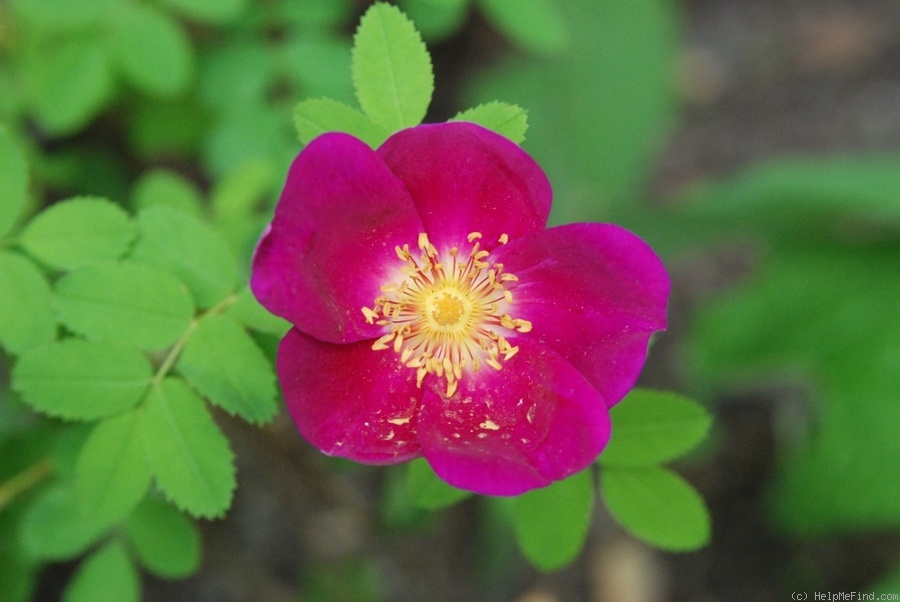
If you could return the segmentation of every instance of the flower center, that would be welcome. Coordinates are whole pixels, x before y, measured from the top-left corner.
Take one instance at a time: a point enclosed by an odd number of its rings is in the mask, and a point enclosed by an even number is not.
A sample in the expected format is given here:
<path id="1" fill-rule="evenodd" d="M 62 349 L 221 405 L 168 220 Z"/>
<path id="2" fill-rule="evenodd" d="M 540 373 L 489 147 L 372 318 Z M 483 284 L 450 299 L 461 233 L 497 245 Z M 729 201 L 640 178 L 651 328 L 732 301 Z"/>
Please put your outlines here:
<path id="1" fill-rule="evenodd" d="M 502 369 L 501 360 L 506 361 L 518 352 L 519 347 L 511 346 L 505 338 L 514 331 L 526 333 L 533 327 L 528 321 L 511 317 L 509 310 L 513 303 L 512 292 L 506 288 L 507 283 L 519 280 L 514 274 L 504 273 L 502 264 L 485 262 L 488 252 L 480 249 L 481 233 L 473 232 L 467 237 L 472 249 L 464 260 L 455 246 L 442 256 L 423 233 L 418 237 L 419 257 L 415 258 L 407 245 L 395 248 L 398 257 L 404 264 L 396 281 L 381 286 L 382 295 L 374 299 L 374 308 L 363 307 L 362 311 L 368 323 L 386 326 L 390 331 L 374 342 L 372 349 L 379 350 L 393 348 L 405 365 L 415 370 L 419 388 L 426 374 L 434 374 L 447 381 L 447 398 L 454 394 L 464 371 L 477 371 L 484 363 L 496 370 Z M 499 241 L 504 245 L 509 237 L 502 235 Z"/>

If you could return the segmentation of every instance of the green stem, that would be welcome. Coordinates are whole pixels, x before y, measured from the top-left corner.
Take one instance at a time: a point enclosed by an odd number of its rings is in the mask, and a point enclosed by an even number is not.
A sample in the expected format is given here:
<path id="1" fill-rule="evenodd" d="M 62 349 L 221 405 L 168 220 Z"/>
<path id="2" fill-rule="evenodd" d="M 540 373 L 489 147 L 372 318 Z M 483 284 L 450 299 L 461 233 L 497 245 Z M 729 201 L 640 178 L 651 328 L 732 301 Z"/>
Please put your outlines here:
<path id="1" fill-rule="evenodd" d="M 10 504 L 16 497 L 39 483 L 50 476 L 53 472 L 53 467 L 52 463 L 49 459 L 45 458 L 33 464 L 21 472 L 0 484 L 0 511 Z"/>

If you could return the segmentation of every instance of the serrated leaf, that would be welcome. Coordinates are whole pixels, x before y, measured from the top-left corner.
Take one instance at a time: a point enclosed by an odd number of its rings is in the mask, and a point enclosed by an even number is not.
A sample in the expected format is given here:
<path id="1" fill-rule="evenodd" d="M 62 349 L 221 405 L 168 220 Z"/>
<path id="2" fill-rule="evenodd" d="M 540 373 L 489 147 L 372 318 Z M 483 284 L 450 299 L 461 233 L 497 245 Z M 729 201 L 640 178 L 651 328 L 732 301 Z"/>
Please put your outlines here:
<path id="1" fill-rule="evenodd" d="M 558 8 L 552 0 L 519 0 L 512 2 L 505 0 L 480 0 L 482 8 L 495 26 L 512 39 L 512 41 L 525 50 L 539 54 L 554 55 L 563 52 L 568 46 L 568 34 L 565 21 Z"/>
<path id="2" fill-rule="evenodd" d="M 111 541 L 87 557 L 77 569 L 62 595 L 62 602 L 96 602 L 100 601 L 133 602 L 140 600 L 140 584 L 139 577 L 123 545 L 116 541 Z"/>
<path id="3" fill-rule="evenodd" d="M 448 484 L 436 475 L 425 459 L 417 459 L 408 463 L 406 476 L 408 492 L 416 506 L 432 510 L 443 508 L 454 504 L 466 498 L 471 496 L 471 492 L 456 488 Z"/>
<path id="4" fill-rule="evenodd" d="M 588 469 L 543 488 L 530 491 L 513 500 L 513 519 L 516 536 L 522 550 L 532 564 L 543 571 L 550 571 L 565 566 L 577 556 L 584 544 L 592 513 L 594 498 L 594 484 L 592 471 Z"/>
<path id="5" fill-rule="evenodd" d="M 136 556 L 139 561 L 150 573 L 165 579 L 180 579 L 193 574 L 199 567 L 201 559 L 201 539 L 198 529 L 192 521 L 171 506 L 150 496 L 138 505 L 125 523 L 125 531 Z"/>
<path id="6" fill-rule="evenodd" d="M 103 536 L 108 526 L 88 519 L 82 514 L 72 489 L 62 485 L 54 485 L 41 492 L 27 510 L 19 526 L 20 540 L 26 552 L 36 558 L 49 561 L 61 561 L 75 558 Z"/>
<path id="7" fill-rule="evenodd" d="M 171 97 L 184 91 L 192 78 L 193 58 L 190 40 L 175 20 L 149 5 L 133 3 L 126 3 L 118 10 L 112 38 L 113 56 L 122 73 L 134 86 L 147 93 L 162 97 Z"/>
<path id="8" fill-rule="evenodd" d="M 215 23 L 224 23 L 238 16 L 246 8 L 247 0 L 163 0 L 163 3 L 169 6 L 185 16 L 200 21 Z"/>
<path id="9" fill-rule="evenodd" d="M 67 327 L 91 340 L 104 341 L 146 350 L 164 349 L 174 343 L 188 327 L 194 315 L 194 306 L 191 298 L 184 286 L 170 274 L 158 268 L 133 262 L 93 264 L 71 272 L 57 282 L 57 303 L 59 318 Z"/>
<path id="10" fill-rule="evenodd" d="M 649 467 L 640 469 L 608 468 L 602 470 L 600 483 L 602 495 L 610 512 L 619 524 L 634 536 L 660 549 L 672 551 L 684 551 L 695 550 L 707 544 L 710 537 L 710 517 L 704 501 L 693 487 L 678 475 L 668 469 L 660 467 Z"/>
<path id="11" fill-rule="evenodd" d="M 37 346 L 50 342 L 56 336 L 56 321 L 52 305 L 53 301 L 52 291 L 43 273 L 30 261 L 24 257 L 0 250 L 0 345 L 13 354 L 19 354 Z"/>
<path id="12" fill-rule="evenodd" d="M 250 329 L 282 337 L 292 326 L 285 320 L 269 312 L 258 303 L 249 287 L 245 287 L 238 295 L 237 301 L 226 312 L 233 316 Z"/>
<path id="13" fill-rule="evenodd" d="M 232 415 L 238 415 L 250 422 L 258 424 L 267 422 L 273 418 L 277 411 L 275 375 L 272 365 L 243 328 L 229 316 L 217 315 L 203 318 L 185 346 L 176 367 L 186 380 L 213 403 Z"/>
<path id="14" fill-rule="evenodd" d="M 137 218 L 140 234 L 131 256 L 134 260 L 157 266 L 173 273 L 189 288 L 199 306 L 208 307 L 226 298 L 235 288 L 238 278 L 235 258 L 226 241 L 206 223 L 197 218 L 172 208 L 156 206 L 141 211 Z"/>
<path id="15" fill-rule="evenodd" d="M 146 358 L 138 351 L 105 343 L 93 343 L 75 339 L 70 339 L 33 349 L 20 357 L 12 373 L 13 388 L 21 393 L 25 401 L 33 408 L 48 415 L 73 420 L 93 420 L 117 413 L 134 405 L 144 393 L 152 378 L 152 369 Z"/>
<path id="16" fill-rule="evenodd" d="M 12 0 L 11 5 L 16 13 L 24 21 L 41 28 L 50 29 L 72 29 L 89 27 L 103 23 L 107 18 L 115 5 L 115 0 L 81 0 L 77 3 L 66 0 Z"/>
<path id="17" fill-rule="evenodd" d="M 453 121 L 467 121 L 475 123 L 504 136 L 515 142 L 520 144 L 524 141 L 527 128 L 527 111 L 515 105 L 496 101 L 483 104 L 459 113 L 450 120 Z"/>
<path id="18" fill-rule="evenodd" d="M 33 218 L 22 231 L 20 237 L 22 246 L 32 255 L 50 266 L 61 269 L 70 269 L 104 260 L 116 259 L 123 255 L 135 236 L 135 227 L 126 212 L 110 201 L 97 197 L 78 197 L 53 205 Z"/>
<path id="19" fill-rule="evenodd" d="M 383 3 L 376 3 L 363 15 L 355 36 L 352 58 L 352 70 L 353 80 L 360 106 L 369 118 L 387 128 L 390 132 L 417 125 L 424 119 L 433 92 L 434 82 L 430 56 L 422 40 L 411 21 L 396 7 Z"/>
<path id="20" fill-rule="evenodd" d="M 346 132 L 362 140 L 374 149 L 381 145 L 389 134 L 388 130 L 375 122 L 360 112 L 344 104 L 331 99 L 309 99 L 301 102 L 294 108 L 294 123 L 300 140 L 303 144 L 307 144 L 316 137 L 324 133 L 332 131 Z"/>
<path id="21" fill-rule="evenodd" d="M 629 467 L 650 466 L 671 461 L 687 453 L 706 437 L 712 422 L 711 417 L 703 407 L 690 400 L 672 393 L 642 389 L 635 389 L 610 411 L 613 427 L 611 440 L 599 458 L 601 464 L 607 466 L 625 466 Z"/>
<path id="22" fill-rule="evenodd" d="M 25 157 L 9 130 L 5 127 L 0 126 L 0 236 L 7 234 L 12 228 L 21 214 L 27 200 L 28 188 L 28 171 Z"/>
<path id="23" fill-rule="evenodd" d="M 84 515 L 103 523 L 114 523 L 125 517 L 145 495 L 151 483 L 151 474 L 145 458 L 139 427 L 140 411 L 134 410 L 104 420 L 97 424 L 80 452 L 76 466 L 75 492 Z"/>
<path id="24" fill-rule="evenodd" d="M 132 207 L 137 210 L 159 205 L 181 210 L 196 216 L 201 215 L 201 195 L 196 185 L 177 173 L 166 170 L 159 169 L 145 173 L 136 184 L 132 194 Z"/>
<path id="25" fill-rule="evenodd" d="M 195 517 L 211 518 L 223 515 L 230 505 L 233 491 L 236 485 L 234 457 L 227 440 L 213 420 L 203 403 L 181 379 L 167 378 L 154 388 L 146 402 L 142 428 L 145 453 L 160 490 L 179 508 Z"/>

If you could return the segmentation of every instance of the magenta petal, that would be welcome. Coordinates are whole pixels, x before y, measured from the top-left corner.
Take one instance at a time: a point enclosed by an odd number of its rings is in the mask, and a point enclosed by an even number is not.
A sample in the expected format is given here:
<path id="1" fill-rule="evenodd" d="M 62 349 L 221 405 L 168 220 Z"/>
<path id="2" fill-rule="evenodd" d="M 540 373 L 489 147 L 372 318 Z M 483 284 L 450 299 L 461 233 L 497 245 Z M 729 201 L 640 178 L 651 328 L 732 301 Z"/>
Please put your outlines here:
<path id="1" fill-rule="evenodd" d="M 367 324 L 361 311 L 364 306 L 371 307 L 375 298 L 381 294 L 379 288 L 399 264 L 394 245 L 414 244 L 423 228 L 406 189 L 367 145 L 349 135 L 335 133 L 323 135 L 311 142 L 293 162 L 273 220 L 258 246 L 254 257 L 251 287 L 258 300 L 271 312 L 283 317 L 308 334 L 325 341 L 350 342 L 378 336 L 382 330 L 381 326 Z"/>
<path id="2" fill-rule="evenodd" d="M 666 328 L 666 306 L 671 285 L 663 264 L 650 247 L 635 235 L 615 225 L 603 224 L 573 224 L 544 230 L 496 249 L 490 260 L 502 262 L 505 270 L 520 278 L 511 290 L 514 300 L 510 312 L 513 317 L 532 321 L 533 329 L 528 335 L 558 352 L 582 373 L 612 407 L 633 387 L 644 364 L 649 340 L 653 333 Z"/>
<path id="3" fill-rule="evenodd" d="M 442 388 L 426 389 L 419 418 L 419 438 L 424 456 L 438 475 L 452 485 L 486 495 L 516 495 L 566 477 L 583 469 L 593 462 L 606 444 L 610 434 L 610 421 L 604 400 L 582 375 L 557 354 L 534 341 L 521 337 L 515 341 L 521 351 L 505 363 L 500 372 L 485 366 L 477 373 L 464 375 L 454 396 L 448 400 L 441 395 Z"/>
<path id="4" fill-rule="evenodd" d="M 464 244 L 468 234 L 477 231 L 483 233 L 482 248 L 493 249 L 502 233 L 514 238 L 545 227 L 550 208 L 552 194 L 549 182 L 540 167 L 517 145 L 504 137 L 471 123 L 451 122 L 442 124 L 424 125 L 400 131 L 392 136 L 378 149 L 378 153 L 393 172 L 406 184 L 432 243 L 441 251 Z"/>
<path id="5" fill-rule="evenodd" d="M 371 350 L 371 340 L 348 344 L 335 344 L 318 341 L 294 328 L 283 339 L 278 350 L 277 371 L 288 409 L 300 433 L 313 445 L 325 453 L 369 464 L 395 464 L 420 456 L 420 448 L 416 438 L 417 410 L 422 393 L 415 385 L 415 372 L 400 364 L 398 356 L 391 352 Z"/>

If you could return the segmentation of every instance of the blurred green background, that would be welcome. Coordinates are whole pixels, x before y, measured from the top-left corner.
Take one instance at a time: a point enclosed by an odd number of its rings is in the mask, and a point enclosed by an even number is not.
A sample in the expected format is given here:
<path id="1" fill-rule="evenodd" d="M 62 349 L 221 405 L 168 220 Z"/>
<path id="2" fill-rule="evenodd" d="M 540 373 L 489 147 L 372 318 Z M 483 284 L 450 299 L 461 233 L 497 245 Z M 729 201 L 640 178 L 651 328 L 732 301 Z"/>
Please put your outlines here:
<path id="1" fill-rule="evenodd" d="M 203 524 L 204 560 L 198 573 L 182 581 L 144 578 L 144 600 L 250 601 L 324 600 L 713 601 L 786 599 L 793 591 L 900 592 L 900 4 L 890 0 L 757 0 L 406 0 L 397 3 L 415 22 L 433 53 L 436 94 L 426 121 L 440 121 L 482 101 L 503 100 L 528 109 L 529 128 L 524 146 L 545 169 L 556 191 L 552 222 L 613 221 L 633 229 L 661 252 L 674 278 L 669 330 L 654 346 L 641 384 L 682 392 L 705 403 L 717 418 L 711 442 L 678 467 L 706 498 L 713 515 L 713 542 L 701 552 L 679 555 L 656 552 L 619 531 L 599 504 L 584 551 L 570 567 L 549 574 L 534 570 L 519 554 L 493 508 L 471 499 L 436 515 L 410 507 L 394 490 L 392 472 L 326 460 L 299 439 L 285 415 L 262 429 L 217 414 L 237 456 L 239 487 L 227 519 Z M 291 110 L 301 98 L 329 97 L 354 104 L 350 71 L 352 32 L 369 2 L 340 0 L 10 0 L 0 4 L 0 122 L 27 158 L 31 178 L 29 215 L 54 201 L 76 195 L 103 195 L 133 211 L 160 200 L 211 221 L 246 261 L 268 216 L 289 163 L 299 150 Z M 0 357 L 0 482 L 20 472 L 30 441 L 51 428 L 18 410 L 7 383 L 13 355 Z M 33 600 L 57 600 L 75 566 L 62 562 L 36 572 Z M 0 505 L 0 562 L 14 562 L 17 509 Z M 0 601 L 19 600 L 13 570 L 0 570 Z"/>

